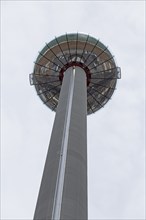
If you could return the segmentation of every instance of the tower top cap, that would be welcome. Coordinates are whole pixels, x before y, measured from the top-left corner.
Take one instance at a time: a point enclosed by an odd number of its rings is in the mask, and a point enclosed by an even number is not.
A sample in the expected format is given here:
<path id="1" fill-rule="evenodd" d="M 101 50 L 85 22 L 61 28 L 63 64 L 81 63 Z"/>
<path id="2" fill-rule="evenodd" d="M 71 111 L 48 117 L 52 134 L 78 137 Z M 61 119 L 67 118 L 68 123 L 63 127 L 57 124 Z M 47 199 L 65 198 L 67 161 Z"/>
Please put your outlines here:
<path id="1" fill-rule="evenodd" d="M 82 33 L 70 34 L 66 34 L 58 37 L 46 44 L 39 54 L 36 60 L 33 73 L 30 76 L 30 83 L 35 86 L 37 93 L 43 102 L 51 109 L 55 111 L 57 107 L 61 88 L 62 81 L 64 76 L 64 72 L 71 66 L 78 66 L 82 68 L 85 72 L 87 80 L 87 115 L 95 112 L 105 105 L 112 95 L 115 89 L 117 80 L 120 76 L 120 68 L 116 66 L 114 59 L 107 47 L 98 40 L 88 35 Z"/>

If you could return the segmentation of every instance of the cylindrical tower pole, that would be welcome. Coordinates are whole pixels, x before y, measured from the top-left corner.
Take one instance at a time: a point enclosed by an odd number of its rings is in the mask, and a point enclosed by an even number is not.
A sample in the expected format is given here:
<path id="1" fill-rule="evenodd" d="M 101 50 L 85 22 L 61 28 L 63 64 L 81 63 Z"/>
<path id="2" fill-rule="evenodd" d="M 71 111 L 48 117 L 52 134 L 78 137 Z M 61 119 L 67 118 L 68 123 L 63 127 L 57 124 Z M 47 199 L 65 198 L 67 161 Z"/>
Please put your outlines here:
<path id="1" fill-rule="evenodd" d="M 87 211 L 87 130 L 87 124 L 86 120 L 87 114 L 87 100 L 86 75 L 83 69 L 77 66 L 68 68 L 64 74 L 64 77 L 62 85 L 57 109 L 48 152 L 38 198 L 34 218 L 36 220 L 74 220 L 87 220 L 88 216 Z"/>
<path id="2" fill-rule="evenodd" d="M 30 77 L 30 84 L 35 86 L 36 91 L 43 103 L 52 110 L 56 111 L 56 115 L 51 137 L 50 144 L 47 156 L 41 184 L 34 216 L 34 220 L 87 220 L 88 217 L 87 212 L 87 150 L 86 119 L 87 115 L 94 113 L 103 107 L 110 99 L 116 87 L 117 80 L 121 75 L 119 66 L 117 67 L 112 55 L 106 46 L 93 37 L 82 33 L 72 33 L 60 36 L 49 42 L 39 53 L 34 66 L 34 70 Z"/>

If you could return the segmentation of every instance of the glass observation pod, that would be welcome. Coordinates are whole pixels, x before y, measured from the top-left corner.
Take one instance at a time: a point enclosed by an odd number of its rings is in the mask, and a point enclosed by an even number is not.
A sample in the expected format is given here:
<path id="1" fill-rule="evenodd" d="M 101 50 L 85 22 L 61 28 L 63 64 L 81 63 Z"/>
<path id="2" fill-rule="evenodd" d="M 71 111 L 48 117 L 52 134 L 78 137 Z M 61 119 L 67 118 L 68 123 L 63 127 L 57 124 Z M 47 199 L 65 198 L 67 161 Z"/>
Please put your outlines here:
<path id="1" fill-rule="evenodd" d="M 56 38 L 50 42 L 45 44 L 46 45 L 39 54 L 36 60 L 33 73 L 30 76 L 30 83 L 35 86 L 37 93 L 43 102 L 51 109 L 55 112 L 57 107 L 64 73 L 69 67 L 74 66 L 78 66 L 84 69 L 86 75 L 87 83 L 87 113 L 88 115 L 95 112 L 105 105 L 111 97 L 115 89 L 117 81 L 121 76 L 121 72 L 119 67 L 117 67 L 114 58 L 108 49 L 108 47 L 104 46 L 100 41 L 88 35 L 80 33 L 74 34 L 66 34 Z"/>

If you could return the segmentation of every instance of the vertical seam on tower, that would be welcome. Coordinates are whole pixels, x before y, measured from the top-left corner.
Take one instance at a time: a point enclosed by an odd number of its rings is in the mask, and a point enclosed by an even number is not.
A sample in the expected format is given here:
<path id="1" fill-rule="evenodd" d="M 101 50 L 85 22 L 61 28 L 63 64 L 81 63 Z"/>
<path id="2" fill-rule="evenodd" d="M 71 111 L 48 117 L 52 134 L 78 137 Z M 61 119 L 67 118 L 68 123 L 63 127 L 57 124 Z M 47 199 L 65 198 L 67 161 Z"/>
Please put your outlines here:
<path id="1" fill-rule="evenodd" d="M 75 68 L 73 68 L 73 70 L 71 74 L 69 86 L 69 91 L 67 99 L 67 104 L 65 117 L 65 121 L 63 131 L 63 136 L 61 146 L 60 158 L 59 163 L 57 178 L 55 192 L 53 207 L 52 216 L 52 220 L 58 220 L 60 219 L 61 207 L 63 190 L 64 180 L 66 163 L 67 151 L 68 146 L 69 130 L 71 114 L 72 105 L 73 97 L 74 84 L 75 76 Z"/>

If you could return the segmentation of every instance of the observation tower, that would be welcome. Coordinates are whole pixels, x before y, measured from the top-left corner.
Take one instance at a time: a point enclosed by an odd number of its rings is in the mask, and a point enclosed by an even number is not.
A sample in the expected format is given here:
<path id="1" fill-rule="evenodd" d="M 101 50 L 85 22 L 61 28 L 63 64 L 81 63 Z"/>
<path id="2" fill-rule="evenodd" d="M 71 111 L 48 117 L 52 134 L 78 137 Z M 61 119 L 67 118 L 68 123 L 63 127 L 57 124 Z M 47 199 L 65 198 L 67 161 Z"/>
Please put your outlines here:
<path id="1" fill-rule="evenodd" d="M 94 113 L 105 105 L 111 98 L 116 86 L 117 80 L 121 75 L 119 66 L 117 67 L 113 57 L 109 50 L 98 40 L 88 35 L 80 33 L 75 34 L 66 34 L 56 38 L 47 44 L 39 54 L 36 60 L 33 73 L 30 76 L 30 84 L 35 86 L 36 92 L 46 106 L 56 112 L 53 128 L 42 179 L 37 202 L 34 217 L 35 220 L 88 220 L 87 187 L 87 115 Z"/>

